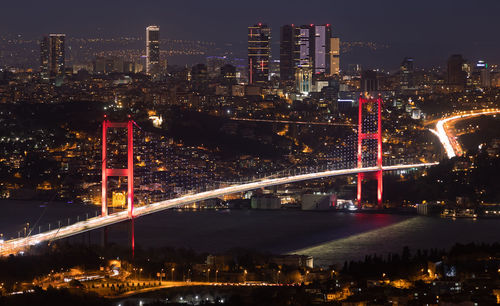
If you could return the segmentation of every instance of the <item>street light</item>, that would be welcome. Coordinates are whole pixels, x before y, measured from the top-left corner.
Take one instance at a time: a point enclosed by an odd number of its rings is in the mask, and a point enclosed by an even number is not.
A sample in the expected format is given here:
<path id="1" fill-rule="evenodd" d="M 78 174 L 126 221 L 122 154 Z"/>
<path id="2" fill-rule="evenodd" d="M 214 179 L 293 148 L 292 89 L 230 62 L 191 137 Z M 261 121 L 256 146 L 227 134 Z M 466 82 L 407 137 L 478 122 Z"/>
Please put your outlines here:
<path id="1" fill-rule="evenodd" d="M 244 276 L 243 283 L 246 283 L 246 279 L 247 273 L 248 273 L 246 269 L 244 271 Z"/>
<path id="2" fill-rule="evenodd" d="M 207 282 L 209 282 L 209 277 L 210 269 L 207 269 Z"/>
<path id="3" fill-rule="evenodd" d="M 218 270 L 216 270 L 215 273 L 215 281 L 217 284 L 217 278 Z"/>
<path id="4" fill-rule="evenodd" d="M 281 270 L 278 270 L 277 273 L 277 283 L 279 283 L 279 279 L 281 272 Z"/>
<path id="5" fill-rule="evenodd" d="M 173 277 L 175 269 L 176 268 L 171 268 L 171 280 L 173 283 L 174 275 Z"/>

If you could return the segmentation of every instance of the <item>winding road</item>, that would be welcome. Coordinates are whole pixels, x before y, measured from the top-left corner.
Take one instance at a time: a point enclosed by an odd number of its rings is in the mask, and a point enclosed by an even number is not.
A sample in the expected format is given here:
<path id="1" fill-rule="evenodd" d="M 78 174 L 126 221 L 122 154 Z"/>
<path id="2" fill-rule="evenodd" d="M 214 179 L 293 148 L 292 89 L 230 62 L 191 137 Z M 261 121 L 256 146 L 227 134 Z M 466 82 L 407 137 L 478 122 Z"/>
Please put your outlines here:
<path id="1" fill-rule="evenodd" d="M 462 150 L 460 144 L 458 143 L 456 135 L 453 134 L 449 128 L 449 124 L 458 121 L 480 116 L 485 115 L 493 115 L 500 114 L 500 109 L 484 109 L 480 110 L 477 110 L 465 112 L 447 117 L 441 119 L 437 121 L 436 125 L 436 129 L 431 129 L 429 130 L 438 137 L 444 148 L 448 158 L 452 158 L 456 156 L 460 156 L 462 154 Z"/>

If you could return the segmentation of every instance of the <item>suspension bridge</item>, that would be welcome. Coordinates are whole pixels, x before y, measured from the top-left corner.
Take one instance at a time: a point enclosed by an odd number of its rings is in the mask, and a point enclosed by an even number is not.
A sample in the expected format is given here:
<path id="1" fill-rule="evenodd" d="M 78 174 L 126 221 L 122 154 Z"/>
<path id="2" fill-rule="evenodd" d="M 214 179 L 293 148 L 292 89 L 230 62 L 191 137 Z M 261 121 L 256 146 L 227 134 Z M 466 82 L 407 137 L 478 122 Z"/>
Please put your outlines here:
<path id="1" fill-rule="evenodd" d="M 382 209 L 382 172 L 387 171 L 413 169 L 432 166 L 437 163 L 418 163 L 386 165 L 382 165 L 382 135 L 381 112 L 382 100 L 380 96 L 378 98 L 368 97 L 360 97 L 359 102 L 358 136 L 357 142 L 356 165 L 342 169 L 338 169 L 338 165 L 326 168 L 310 168 L 305 172 L 300 173 L 282 172 L 282 175 L 264 177 L 245 182 L 235 183 L 210 189 L 193 191 L 182 196 L 140 206 L 134 208 L 134 168 L 133 131 L 134 123 L 131 118 L 125 122 L 112 122 L 105 118 L 103 123 L 102 138 L 102 183 L 101 215 L 52 230 L 5 241 L 0 246 L 0 255 L 15 254 L 25 250 L 31 246 L 69 237 L 93 230 L 161 211 L 227 195 L 279 185 L 345 175 L 358 175 L 357 204 L 361 205 L 362 188 L 363 180 L 369 175 L 374 175 L 377 181 L 377 199 L 378 207 Z M 118 129 L 127 129 L 127 168 L 123 169 L 107 168 L 107 132 L 109 128 Z M 127 177 L 127 209 L 112 214 L 108 214 L 108 180 L 110 176 Z M 365 116 L 365 107 L 370 109 L 369 115 Z M 364 152 L 368 148 L 375 148 L 374 152 Z M 370 160 L 369 156 L 375 156 L 374 161 Z"/>

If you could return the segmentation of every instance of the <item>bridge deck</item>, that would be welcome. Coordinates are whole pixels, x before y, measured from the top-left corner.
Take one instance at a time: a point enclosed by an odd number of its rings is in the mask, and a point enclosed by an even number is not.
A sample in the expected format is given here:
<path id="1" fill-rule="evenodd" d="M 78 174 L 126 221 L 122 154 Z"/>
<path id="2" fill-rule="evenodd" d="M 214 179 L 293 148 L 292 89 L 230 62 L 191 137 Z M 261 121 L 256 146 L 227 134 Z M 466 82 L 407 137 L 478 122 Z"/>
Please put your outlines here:
<path id="1" fill-rule="evenodd" d="M 230 194 L 238 193 L 261 188 L 315 179 L 319 179 L 328 177 L 378 171 L 379 167 L 367 167 L 363 168 L 359 168 L 339 170 L 332 170 L 328 171 L 276 178 L 263 179 L 258 181 L 216 189 L 195 194 L 188 195 L 151 204 L 139 207 L 134 210 L 134 218 L 185 205 Z M 45 242 L 61 239 L 76 235 L 96 229 L 125 221 L 129 219 L 127 211 L 124 211 L 102 217 L 96 217 L 54 230 L 26 237 L 6 241 L 0 245 L 0 255 L 5 255 L 14 254 L 26 249 L 30 246 Z M 384 171 L 390 171 L 432 166 L 438 163 L 422 163 L 420 164 L 398 165 L 382 167 Z"/>

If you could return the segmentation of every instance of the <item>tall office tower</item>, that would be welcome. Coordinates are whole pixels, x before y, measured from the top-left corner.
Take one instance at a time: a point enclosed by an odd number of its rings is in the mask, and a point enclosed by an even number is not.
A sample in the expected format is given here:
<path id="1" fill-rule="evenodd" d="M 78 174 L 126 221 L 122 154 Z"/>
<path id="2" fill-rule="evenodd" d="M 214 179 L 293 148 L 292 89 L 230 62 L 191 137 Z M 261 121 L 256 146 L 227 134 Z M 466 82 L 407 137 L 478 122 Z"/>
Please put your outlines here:
<path id="1" fill-rule="evenodd" d="M 413 58 L 405 57 L 400 67 L 400 85 L 402 89 L 414 88 L 414 62 Z"/>
<path id="2" fill-rule="evenodd" d="M 146 27 L 146 73 L 154 78 L 158 77 L 160 73 L 160 58 L 159 35 L 159 27 L 154 25 Z"/>
<path id="3" fill-rule="evenodd" d="M 47 83 L 49 82 L 49 52 L 50 54 L 49 47 L 49 38 L 48 36 L 44 36 L 40 42 L 40 78 L 42 82 Z"/>
<path id="4" fill-rule="evenodd" d="M 340 71 L 340 39 L 337 37 L 334 37 L 330 38 L 330 47 L 329 60 L 328 75 L 330 76 L 339 75 Z"/>
<path id="5" fill-rule="evenodd" d="M 451 85 L 461 87 L 465 87 L 467 80 L 467 72 L 463 70 L 466 63 L 461 54 L 456 54 L 451 56 L 448 60 L 447 64 L 448 84 Z"/>
<path id="6" fill-rule="evenodd" d="M 49 34 L 49 73 L 51 78 L 55 78 L 64 76 L 65 70 L 65 34 Z"/>
<path id="7" fill-rule="evenodd" d="M 312 26 L 301 26 L 296 28 L 295 32 L 296 44 L 296 49 L 294 62 L 295 68 L 295 79 L 297 91 L 302 94 L 307 95 L 312 89 L 313 60 L 313 49 L 312 47 L 313 37 L 312 33 L 314 33 Z"/>
<path id="8" fill-rule="evenodd" d="M 295 64 L 297 68 L 313 68 L 314 57 L 313 48 L 313 37 L 314 29 L 310 26 L 302 26 L 297 28 L 296 32 L 297 42 L 297 46 L 298 50 Z"/>
<path id="9" fill-rule="evenodd" d="M 313 52 L 313 68 L 314 74 L 318 74 L 327 73 L 329 64 L 330 43 L 331 33 L 331 28 L 329 24 L 324 25 L 311 25 L 311 28 L 313 28 L 313 32 L 312 32 L 314 40 L 312 40 Z"/>
<path id="10" fill-rule="evenodd" d="M 42 81 L 46 82 L 53 81 L 57 79 L 61 80 L 64 76 L 65 70 L 65 34 L 51 34 L 47 37 L 46 35 L 40 42 L 40 57 L 41 61 L 40 66 L 40 74 Z"/>
<path id="11" fill-rule="evenodd" d="M 249 80 L 249 84 L 263 84 L 269 80 L 269 64 L 271 53 L 270 41 L 271 39 L 271 29 L 265 24 L 260 23 L 256 25 L 248 27 L 248 60 Z"/>
<path id="12" fill-rule="evenodd" d="M 294 25 L 285 25 L 281 27 L 280 36 L 280 79 L 284 81 L 289 81 L 295 79 L 296 57 L 297 48 L 296 29 Z"/>
<path id="13" fill-rule="evenodd" d="M 314 74 L 322 74 L 333 75 L 339 73 L 340 39 L 331 37 L 331 28 L 330 24 L 322 25 L 309 24 L 300 26 L 286 25 L 281 28 L 280 53 L 281 65 L 280 70 L 282 75 L 281 80 L 289 80 L 295 73 L 298 68 L 303 67 L 308 67 L 312 68 Z M 333 43 L 333 52 L 331 49 Z M 333 64 L 334 68 L 330 68 Z"/>

